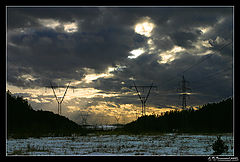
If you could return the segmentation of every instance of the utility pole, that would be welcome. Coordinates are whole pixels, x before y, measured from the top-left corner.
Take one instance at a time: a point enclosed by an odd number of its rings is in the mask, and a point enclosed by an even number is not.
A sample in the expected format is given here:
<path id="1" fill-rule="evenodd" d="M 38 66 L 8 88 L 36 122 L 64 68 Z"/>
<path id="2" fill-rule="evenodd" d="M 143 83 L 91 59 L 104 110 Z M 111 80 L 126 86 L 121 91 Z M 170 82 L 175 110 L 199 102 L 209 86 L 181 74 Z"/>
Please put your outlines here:
<path id="1" fill-rule="evenodd" d="M 149 96 L 150 92 L 152 88 L 156 88 L 158 86 L 153 86 L 153 82 L 150 86 L 136 86 L 135 82 L 133 81 L 134 86 L 130 86 L 130 88 L 133 88 L 134 87 L 137 93 L 142 105 L 142 115 L 143 117 L 146 113 L 146 103 Z M 144 91 L 145 88 L 149 88 L 147 95 L 145 97 L 144 94 L 143 95 Z M 142 89 L 142 95 L 139 91 L 139 89 Z"/>
<path id="2" fill-rule="evenodd" d="M 189 86 L 189 81 L 186 81 L 184 77 L 184 74 L 182 77 L 182 80 L 180 84 L 180 88 L 177 89 L 177 92 L 180 92 L 181 95 L 178 97 L 182 97 L 182 109 L 184 110 L 186 109 L 187 101 L 187 96 L 189 99 L 189 97 L 188 93 L 191 92 L 191 88 L 187 87 L 188 84 Z"/>

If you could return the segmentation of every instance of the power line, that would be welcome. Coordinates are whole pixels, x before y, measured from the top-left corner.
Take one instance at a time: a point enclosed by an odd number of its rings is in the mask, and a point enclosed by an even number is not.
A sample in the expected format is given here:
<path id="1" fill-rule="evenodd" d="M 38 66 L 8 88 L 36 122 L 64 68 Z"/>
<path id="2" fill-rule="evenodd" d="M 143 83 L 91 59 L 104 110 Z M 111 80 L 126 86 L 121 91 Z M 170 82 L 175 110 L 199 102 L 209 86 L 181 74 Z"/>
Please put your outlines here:
<path id="1" fill-rule="evenodd" d="M 190 70 L 195 66 L 200 64 L 201 63 L 205 61 L 214 55 L 216 52 L 213 54 L 211 54 L 207 56 L 206 57 L 195 64 L 192 65 L 188 68 L 181 73 L 184 73 Z M 232 41 L 226 44 L 220 48 L 219 47 L 218 52 L 222 50 L 224 48 L 232 43 Z"/>
<path id="2" fill-rule="evenodd" d="M 209 55 L 198 62 L 194 64 L 193 64 L 189 67 L 185 69 L 182 73 L 183 74 L 188 71 L 190 70 L 201 63 L 205 61 L 214 55 L 216 52 L 212 53 L 214 54 Z M 177 78 L 181 76 L 179 72 L 177 75 L 178 76 L 174 76 L 169 79 L 160 86 L 163 86 L 168 84 Z M 232 44 L 232 41 L 224 45 L 220 48 L 218 49 L 218 53 L 220 51 L 229 45 Z"/>
<path id="3" fill-rule="evenodd" d="M 200 79 L 192 81 L 190 82 L 197 83 L 202 82 L 203 78 L 204 80 L 208 79 L 208 81 L 213 79 L 217 79 L 214 77 L 216 76 L 223 73 L 224 72 L 226 72 L 232 69 L 231 67 L 228 67 L 223 69 L 216 71 L 218 72 L 211 73 L 208 75 Z M 176 94 L 173 92 L 176 92 L 171 89 L 173 88 L 170 88 L 164 91 L 164 95 L 166 95 L 170 94 L 171 97 L 171 94 Z M 202 88 L 208 87 L 210 86 L 202 85 L 204 86 L 199 86 L 196 88 L 194 88 L 194 91 L 198 90 Z M 205 84 L 204 82 L 203 84 Z"/>
<path id="4" fill-rule="evenodd" d="M 70 85 L 71 81 L 70 81 L 67 87 L 61 100 L 58 99 L 61 97 L 57 97 L 56 93 L 55 92 L 54 88 L 56 88 L 56 86 L 53 86 L 51 82 L 50 81 L 50 86 L 52 89 L 55 97 L 58 104 L 58 114 L 61 114 L 61 105 L 63 101 L 67 91 Z"/>
<path id="5" fill-rule="evenodd" d="M 203 88 L 206 88 L 210 86 L 213 86 L 213 84 L 206 85 L 205 83 L 202 83 L 202 84 L 205 84 L 205 85 L 202 85 L 195 88 L 194 88 L 195 92 L 196 90 L 203 89 Z M 210 80 L 216 79 L 216 77 L 213 78 L 211 79 Z M 213 75 L 216 76 L 222 73 L 218 73 L 217 75 Z M 211 77 L 213 77 L 212 75 Z M 208 83 L 210 83 L 209 81 Z M 209 79 L 208 79 L 209 80 Z"/>
<path id="6" fill-rule="evenodd" d="M 153 82 L 150 86 L 136 86 L 135 82 L 133 81 L 134 86 L 130 86 L 130 88 L 133 88 L 134 87 L 137 93 L 142 105 L 142 116 L 145 115 L 146 111 L 145 109 L 146 107 L 146 102 L 149 96 L 150 92 L 152 88 L 156 88 L 158 86 L 153 86 Z M 138 88 L 142 88 L 142 89 L 144 93 L 144 88 L 149 88 L 147 95 L 148 96 L 143 96 L 143 94 L 140 94 L 140 93 Z"/>
<path id="7" fill-rule="evenodd" d="M 187 90 L 191 90 L 190 88 L 186 87 L 186 83 L 190 83 L 186 81 L 184 77 L 184 73 L 188 72 L 189 71 L 198 65 L 205 61 L 213 56 L 216 52 L 212 53 L 214 54 L 209 55 L 202 59 L 197 62 L 198 63 L 193 64 L 187 68 L 182 72 L 183 80 L 182 79 L 182 84 L 181 88 L 176 89 L 179 91 L 180 89 L 182 96 L 181 94 L 182 100 L 182 106 L 184 110 L 186 107 L 186 101 L 187 97 L 189 97 L 188 93 L 187 95 Z M 178 72 L 177 76 L 172 77 L 163 84 L 162 85 L 162 86 L 168 84 L 174 80 L 181 75 Z M 227 69 L 221 70 L 217 72 L 207 76 L 208 77 L 204 77 L 206 80 L 206 78 L 215 76 L 221 72 L 228 70 L 230 69 L 228 67 Z M 218 52 L 220 51 L 232 43 L 233 42 L 230 42 L 224 45 L 220 48 L 219 47 Z"/>
<path id="8" fill-rule="evenodd" d="M 208 75 L 196 80 L 190 82 L 195 83 L 201 82 L 203 79 L 205 80 L 212 77 L 216 76 L 220 74 L 222 74 L 222 72 L 226 72 L 232 69 L 232 67 L 229 67 L 225 68 L 213 73 L 211 73 Z"/>

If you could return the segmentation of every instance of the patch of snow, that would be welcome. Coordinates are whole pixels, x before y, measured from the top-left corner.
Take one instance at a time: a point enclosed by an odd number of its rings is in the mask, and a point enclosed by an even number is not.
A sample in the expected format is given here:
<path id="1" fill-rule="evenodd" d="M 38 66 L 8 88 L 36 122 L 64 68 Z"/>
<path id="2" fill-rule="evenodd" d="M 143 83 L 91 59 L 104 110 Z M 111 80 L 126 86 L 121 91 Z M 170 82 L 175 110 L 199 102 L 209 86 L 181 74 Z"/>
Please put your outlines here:
<path id="1" fill-rule="evenodd" d="M 210 135 L 199 135 L 179 134 L 175 134 L 171 133 L 171 134 L 149 136 L 143 135 L 99 135 L 101 136 L 93 135 L 84 136 L 64 137 L 45 137 L 39 138 L 17 139 L 7 139 L 7 155 L 28 155 L 33 156 L 66 155 L 84 156 L 86 155 L 119 156 L 123 155 L 132 156 L 143 156 L 176 155 L 176 156 L 183 155 L 211 155 L 213 152 L 211 146 L 216 139 L 216 136 Z M 233 138 L 231 134 L 225 134 L 220 138 L 225 141 L 229 148 L 227 153 L 224 155 L 233 155 Z"/>

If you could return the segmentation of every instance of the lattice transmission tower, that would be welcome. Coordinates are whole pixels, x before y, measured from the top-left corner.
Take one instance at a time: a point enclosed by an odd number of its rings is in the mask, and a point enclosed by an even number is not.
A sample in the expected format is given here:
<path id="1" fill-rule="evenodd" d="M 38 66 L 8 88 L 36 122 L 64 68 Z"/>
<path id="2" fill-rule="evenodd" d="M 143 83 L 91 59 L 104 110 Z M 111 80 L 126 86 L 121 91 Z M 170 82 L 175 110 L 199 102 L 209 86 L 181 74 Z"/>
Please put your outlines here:
<path id="1" fill-rule="evenodd" d="M 191 88 L 189 88 L 189 81 L 186 81 L 184 75 L 182 77 L 182 81 L 180 83 L 180 88 L 177 89 L 177 92 L 180 93 L 180 96 L 178 96 L 182 98 L 182 109 L 184 109 L 185 111 L 187 104 L 187 98 L 190 98 L 189 93 L 191 92 Z"/>

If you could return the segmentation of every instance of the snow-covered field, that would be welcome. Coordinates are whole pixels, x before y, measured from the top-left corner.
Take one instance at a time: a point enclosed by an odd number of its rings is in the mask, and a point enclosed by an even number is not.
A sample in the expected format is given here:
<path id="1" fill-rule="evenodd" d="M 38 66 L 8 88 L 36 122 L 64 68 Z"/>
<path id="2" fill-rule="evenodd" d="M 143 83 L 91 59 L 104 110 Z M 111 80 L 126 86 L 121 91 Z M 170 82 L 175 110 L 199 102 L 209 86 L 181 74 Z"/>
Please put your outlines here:
<path id="1" fill-rule="evenodd" d="M 102 155 L 106 156 L 111 155 L 115 156 L 122 155 L 127 156 L 144 155 L 211 155 L 213 152 L 211 145 L 217 140 L 216 136 L 210 135 L 200 135 L 178 134 L 174 134 L 170 134 L 158 135 L 150 135 L 152 136 L 143 135 L 93 135 L 73 137 L 47 137 L 39 138 L 17 139 L 7 139 L 7 155 L 72 155 L 91 155 Z M 233 155 L 233 139 L 232 134 L 223 134 L 221 138 L 228 146 L 228 152 L 223 155 Z"/>

